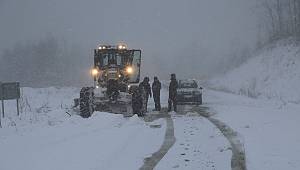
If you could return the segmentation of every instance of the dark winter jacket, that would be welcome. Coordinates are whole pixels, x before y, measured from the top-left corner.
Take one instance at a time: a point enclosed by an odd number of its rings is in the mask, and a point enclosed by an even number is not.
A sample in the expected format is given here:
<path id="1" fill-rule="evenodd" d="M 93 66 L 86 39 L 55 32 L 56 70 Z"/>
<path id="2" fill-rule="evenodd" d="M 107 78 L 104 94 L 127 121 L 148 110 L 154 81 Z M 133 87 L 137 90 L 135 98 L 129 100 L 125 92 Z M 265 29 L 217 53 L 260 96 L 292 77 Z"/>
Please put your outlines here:
<path id="1" fill-rule="evenodd" d="M 137 89 L 132 95 L 132 106 L 135 111 L 136 112 L 140 111 L 142 107 L 142 96 L 140 90 L 141 89 Z"/>
<path id="2" fill-rule="evenodd" d="M 160 95 L 161 85 L 160 81 L 158 80 L 157 80 L 153 82 L 152 85 L 152 89 L 153 95 L 155 95 L 159 96 Z"/>
<path id="3" fill-rule="evenodd" d="M 140 83 L 141 87 L 142 85 L 146 93 L 146 94 L 147 99 L 150 95 L 150 98 L 152 96 L 150 84 L 147 82 L 144 81 Z"/>
<path id="4" fill-rule="evenodd" d="M 172 99 L 176 98 L 177 94 L 178 83 L 176 79 L 172 79 L 169 86 L 169 98 Z"/>

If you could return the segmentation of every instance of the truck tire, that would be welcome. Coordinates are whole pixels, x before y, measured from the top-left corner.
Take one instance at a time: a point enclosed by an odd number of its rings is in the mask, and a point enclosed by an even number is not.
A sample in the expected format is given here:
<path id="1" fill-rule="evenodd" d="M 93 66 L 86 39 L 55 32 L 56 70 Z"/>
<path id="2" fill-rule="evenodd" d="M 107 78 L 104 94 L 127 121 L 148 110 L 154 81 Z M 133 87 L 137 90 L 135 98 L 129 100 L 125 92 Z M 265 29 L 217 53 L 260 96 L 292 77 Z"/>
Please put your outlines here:
<path id="1" fill-rule="evenodd" d="M 80 92 L 80 116 L 84 118 L 87 118 L 91 116 L 94 110 L 93 105 L 93 98 L 94 96 L 93 91 L 93 87 L 83 87 Z"/>

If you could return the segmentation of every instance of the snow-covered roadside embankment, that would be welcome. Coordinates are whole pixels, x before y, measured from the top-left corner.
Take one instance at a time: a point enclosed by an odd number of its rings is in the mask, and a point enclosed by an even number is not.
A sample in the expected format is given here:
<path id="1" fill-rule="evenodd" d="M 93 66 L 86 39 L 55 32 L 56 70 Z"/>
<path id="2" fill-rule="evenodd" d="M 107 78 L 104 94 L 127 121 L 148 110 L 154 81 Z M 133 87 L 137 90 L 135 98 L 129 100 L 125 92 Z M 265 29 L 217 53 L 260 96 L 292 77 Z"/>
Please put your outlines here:
<path id="1" fill-rule="evenodd" d="M 256 98 L 269 98 L 281 100 L 284 103 L 290 102 L 300 104 L 300 87 L 299 89 L 300 81 L 300 45 L 291 39 L 283 40 L 268 46 L 263 49 L 254 57 L 239 67 L 226 74 L 209 81 L 209 87 L 215 89 L 234 93 Z"/>

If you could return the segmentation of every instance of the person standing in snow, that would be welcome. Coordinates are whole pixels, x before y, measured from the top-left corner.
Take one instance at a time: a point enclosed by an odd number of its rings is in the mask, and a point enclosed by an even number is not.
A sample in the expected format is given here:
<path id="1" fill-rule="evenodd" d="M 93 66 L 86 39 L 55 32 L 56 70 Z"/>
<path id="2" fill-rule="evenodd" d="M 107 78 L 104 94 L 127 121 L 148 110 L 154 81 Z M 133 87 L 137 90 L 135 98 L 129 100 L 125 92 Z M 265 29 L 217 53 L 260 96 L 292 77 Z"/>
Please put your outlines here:
<path id="1" fill-rule="evenodd" d="M 142 84 L 140 82 L 139 86 L 141 97 L 141 104 L 142 102 L 141 107 L 141 112 L 142 114 L 146 113 L 146 93 L 144 88 Z"/>
<path id="2" fill-rule="evenodd" d="M 155 105 L 155 111 L 159 111 L 161 110 L 160 97 L 161 84 L 159 80 L 158 81 L 158 77 L 155 76 L 154 78 L 154 82 L 152 84 L 152 89 L 153 97 Z"/>
<path id="3" fill-rule="evenodd" d="M 152 97 L 151 88 L 149 82 L 149 80 L 150 82 L 149 77 L 145 77 L 143 81 L 141 82 L 139 86 L 140 86 L 143 92 L 142 91 L 143 97 L 143 113 L 146 113 L 147 111 L 147 107 L 149 96 L 150 98 Z"/>
<path id="4" fill-rule="evenodd" d="M 172 108 L 172 104 L 173 105 L 175 113 L 176 111 L 177 113 L 177 93 L 178 83 L 176 79 L 176 75 L 175 74 L 171 74 L 171 81 L 169 87 L 169 92 L 168 107 L 168 112 L 170 112 Z"/>
<path id="5" fill-rule="evenodd" d="M 133 89 L 132 96 L 132 106 L 133 114 L 137 114 L 139 116 L 143 116 L 142 109 L 143 102 L 141 101 L 143 101 L 142 94 L 142 89 L 139 87 L 137 87 Z"/>

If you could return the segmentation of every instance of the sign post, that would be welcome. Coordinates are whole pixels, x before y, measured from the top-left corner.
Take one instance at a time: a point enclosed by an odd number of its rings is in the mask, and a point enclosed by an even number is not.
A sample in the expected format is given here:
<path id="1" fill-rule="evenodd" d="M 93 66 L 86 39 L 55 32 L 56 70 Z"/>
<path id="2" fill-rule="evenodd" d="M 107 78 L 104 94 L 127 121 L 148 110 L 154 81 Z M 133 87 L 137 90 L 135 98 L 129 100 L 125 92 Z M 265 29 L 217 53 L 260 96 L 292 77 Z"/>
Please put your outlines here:
<path id="1" fill-rule="evenodd" d="M 12 100 L 16 99 L 17 101 L 17 113 L 19 117 L 19 107 L 20 91 L 20 83 L 18 82 L 11 82 L 9 83 L 1 83 L 0 86 L 1 84 L 0 90 L 2 106 L 2 115 L 3 119 L 5 115 L 4 112 L 4 100 Z"/>
<path id="2" fill-rule="evenodd" d="M 19 99 L 16 99 L 17 103 L 17 114 L 19 117 Z"/>

